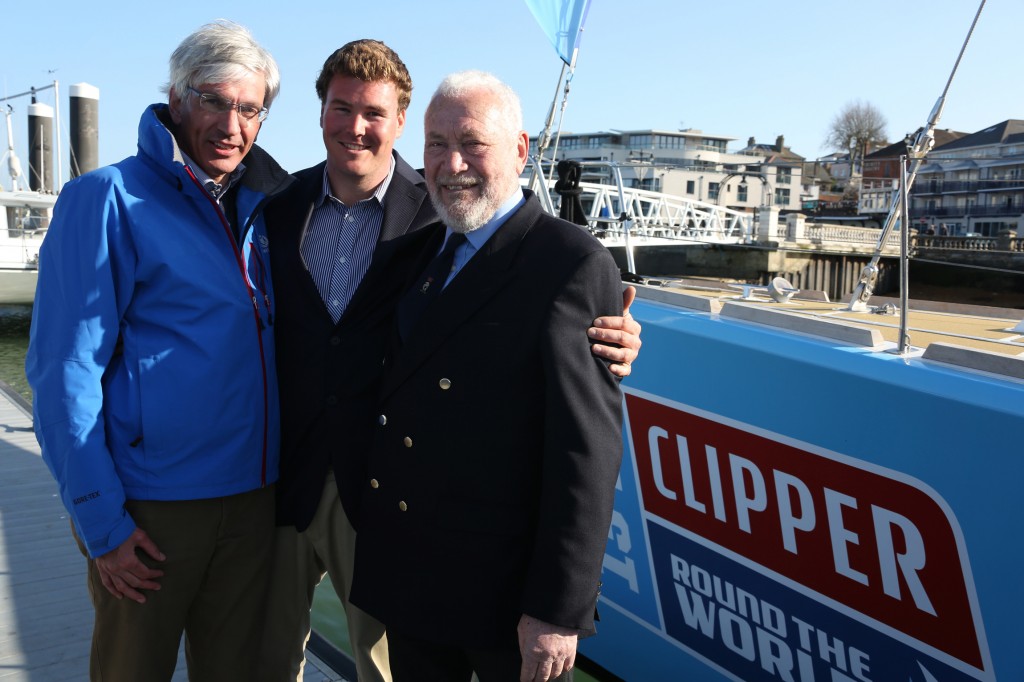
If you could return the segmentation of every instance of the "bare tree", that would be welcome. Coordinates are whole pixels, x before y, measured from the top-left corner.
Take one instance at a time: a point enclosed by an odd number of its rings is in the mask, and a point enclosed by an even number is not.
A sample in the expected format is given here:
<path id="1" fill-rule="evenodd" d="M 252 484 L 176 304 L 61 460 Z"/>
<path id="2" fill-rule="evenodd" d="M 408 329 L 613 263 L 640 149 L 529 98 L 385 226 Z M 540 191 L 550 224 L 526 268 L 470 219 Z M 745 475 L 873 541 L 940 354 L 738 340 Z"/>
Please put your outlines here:
<path id="1" fill-rule="evenodd" d="M 825 143 L 829 148 L 846 150 L 851 156 L 851 175 L 859 168 L 863 169 L 863 157 L 867 154 L 869 147 L 887 144 L 886 119 L 878 109 L 869 103 L 857 100 L 846 104 L 843 108 L 832 120 Z"/>

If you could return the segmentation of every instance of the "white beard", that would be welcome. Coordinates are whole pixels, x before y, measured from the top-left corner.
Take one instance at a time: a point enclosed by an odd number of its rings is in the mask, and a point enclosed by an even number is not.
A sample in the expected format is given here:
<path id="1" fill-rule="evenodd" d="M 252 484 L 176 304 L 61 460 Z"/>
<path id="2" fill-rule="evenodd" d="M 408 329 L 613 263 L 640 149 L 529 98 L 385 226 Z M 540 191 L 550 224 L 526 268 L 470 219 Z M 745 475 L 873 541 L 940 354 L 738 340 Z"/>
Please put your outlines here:
<path id="1" fill-rule="evenodd" d="M 432 187 L 428 187 L 432 203 L 442 221 L 455 232 L 468 233 L 480 228 L 488 222 L 498 210 L 505 198 L 499 195 L 493 182 L 484 184 L 477 178 L 448 178 L 439 178 Z M 471 184 L 467 181 L 475 180 L 482 189 L 480 197 L 472 200 L 467 198 L 455 201 L 450 205 L 445 205 L 438 187 L 444 185 Z"/>

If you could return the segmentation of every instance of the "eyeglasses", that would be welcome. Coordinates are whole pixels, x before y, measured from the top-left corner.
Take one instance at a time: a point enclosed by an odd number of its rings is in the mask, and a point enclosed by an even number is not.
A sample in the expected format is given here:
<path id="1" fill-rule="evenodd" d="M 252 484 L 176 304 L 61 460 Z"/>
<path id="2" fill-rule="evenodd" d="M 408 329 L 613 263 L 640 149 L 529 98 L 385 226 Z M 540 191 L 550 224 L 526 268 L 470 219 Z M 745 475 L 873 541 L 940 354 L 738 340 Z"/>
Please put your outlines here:
<path id="1" fill-rule="evenodd" d="M 246 121 L 251 121 L 255 118 L 260 122 L 265 120 L 269 112 L 267 108 L 245 103 L 233 103 L 218 95 L 211 93 L 203 93 L 189 86 L 188 90 L 197 97 L 200 109 L 211 114 L 223 114 L 233 109 L 238 113 L 239 117 Z"/>

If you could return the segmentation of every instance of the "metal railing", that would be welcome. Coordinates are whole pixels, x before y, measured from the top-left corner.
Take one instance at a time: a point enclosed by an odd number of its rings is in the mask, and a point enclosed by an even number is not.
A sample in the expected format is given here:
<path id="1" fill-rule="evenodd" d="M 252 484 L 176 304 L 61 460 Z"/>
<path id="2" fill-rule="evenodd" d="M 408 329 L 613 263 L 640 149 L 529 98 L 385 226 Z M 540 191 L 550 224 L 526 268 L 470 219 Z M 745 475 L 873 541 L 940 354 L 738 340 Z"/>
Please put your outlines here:
<path id="1" fill-rule="evenodd" d="M 960 181 L 946 180 L 933 180 L 923 179 L 911 189 L 911 195 L 952 193 L 959 192 L 971 192 L 997 190 L 1010 191 L 1024 191 L 1024 179 L 995 179 Z"/>
<path id="2" fill-rule="evenodd" d="M 626 229 L 634 236 L 697 240 L 707 242 L 732 243 L 748 242 L 754 239 L 753 215 L 709 203 L 643 189 L 590 182 L 579 182 L 580 198 L 589 229 L 609 240 L 624 239 Z M 554 180 L 536 169 L 532 178 L 523 182 L 528 186 L 539 178 L 544 178 L 547 191 L 537 193 L 548 211 L 557 214 Z M 599 167 L 614 172 L 619 169 L 633 167 L 638 164 L 620 164 L 605 162 L 580 162 L 584 174 Z"/>
<path id="3" fill-rule="evenodd" d="M 968 216 L 1000 216 L 1015 217 L 1024 214 L 1024 205 L 1018 205 L 983 206 L 977 205 L 953 207 L 936 207 L 932 208 L 916 207 L 912 209 L 914 215 L 918 217 L 945 217 Z"/>
<path id="4" fill-rule="evenodd" d="M 914 249 L 933 249 L 951 251 L 980 251 L 1024 253 L 1024 238 L 1020 237 L 1000 236 L 993 237 L 987 236 L 952 236 L 919 234 L 911 241 Z"/>
<path id="5" fill-rule="evenodd" d="M 871 228 L 823 223 L 807 223 L 804 238 L 811 243 L 834 246 L 841 245 L 860 248 L 873 247 L 877 245 L 880 233 L 879 228 Z M 889 235 L 883 248 L 885 252 L 893 252 L 898 253 L 900 244 L 900 236 L 897 230 Z M 795 241 L 791 228 L 787 233 L 787 241 Z"/>

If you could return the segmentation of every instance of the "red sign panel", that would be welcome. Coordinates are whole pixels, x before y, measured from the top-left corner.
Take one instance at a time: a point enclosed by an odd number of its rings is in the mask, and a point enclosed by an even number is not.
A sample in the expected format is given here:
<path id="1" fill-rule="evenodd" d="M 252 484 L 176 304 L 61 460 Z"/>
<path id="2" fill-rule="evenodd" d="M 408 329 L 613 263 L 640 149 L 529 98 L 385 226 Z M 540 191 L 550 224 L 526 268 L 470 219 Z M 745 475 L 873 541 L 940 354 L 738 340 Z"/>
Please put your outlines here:
<path id="1" fill-rule="evenodd" d="M 826 598 L 839 608 L 858 613 L 980 669 L 985 667 L 968 583 L 970 574 L 957 525 L 939 495 L 917 480 L 867 463 L 689 410 L 626 394 L 626 403 L 644 510 Z"/>

